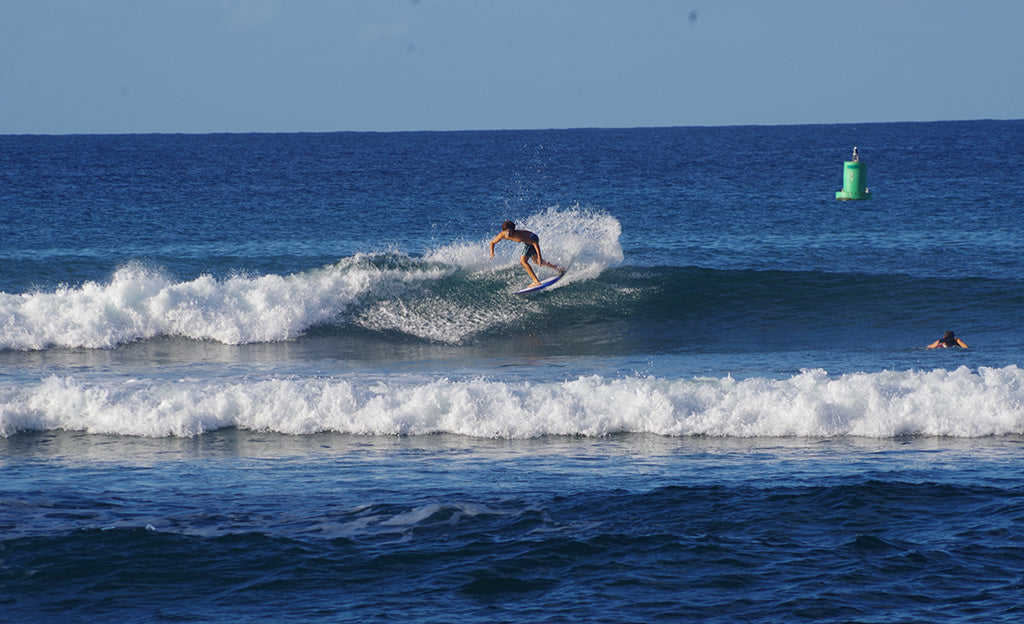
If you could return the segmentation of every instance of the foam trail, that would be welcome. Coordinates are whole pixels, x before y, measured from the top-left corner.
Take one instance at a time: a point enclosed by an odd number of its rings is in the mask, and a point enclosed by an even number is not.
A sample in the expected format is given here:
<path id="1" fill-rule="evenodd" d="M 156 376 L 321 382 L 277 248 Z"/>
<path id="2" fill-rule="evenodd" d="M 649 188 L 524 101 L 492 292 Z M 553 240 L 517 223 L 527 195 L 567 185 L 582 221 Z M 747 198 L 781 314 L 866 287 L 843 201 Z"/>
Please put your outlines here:
<path id="1" fill-rule="evenodd" d="M 585 377 L 558 383 L 516 383 L 482 380 L 362 384 L 331 378 L 273 378 L 232 382 L 199 380 L 86 382 L 73 376 L 51 376 L 34 385 L 0 385 L 0 436 L 35 430 L 68 430 L 151 437 L 191 436 L 226 427 L 299 435 L 332 432 L 360 435 L 423 435 L 445 433 L 475 437 L 517 439 L 556 435 L 600 436 L 630 432 L 677 436 L 770 437 L 816 437 L 859 436 L 877 438 L 914 435 L 964 437 L 1024 434 L 1024 370 L 1014 366 L 999 368 L 863 373 L 831 377 L 821 370 L 809 370 L 785 379 L 752 378 L 743 380 L 707 378 L 683 379 Z"/>

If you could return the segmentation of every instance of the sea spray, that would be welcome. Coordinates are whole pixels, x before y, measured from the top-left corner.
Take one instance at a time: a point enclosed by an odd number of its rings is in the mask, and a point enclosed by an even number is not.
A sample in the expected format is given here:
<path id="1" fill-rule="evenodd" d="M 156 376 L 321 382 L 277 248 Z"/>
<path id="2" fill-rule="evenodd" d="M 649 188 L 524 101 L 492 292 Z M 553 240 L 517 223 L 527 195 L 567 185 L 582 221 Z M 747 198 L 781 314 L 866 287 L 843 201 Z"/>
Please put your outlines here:
<path id="1" fill-rule="evenodd" d="M 615 217 L 605 211 L 582 207 L 577 204 L 566 208 L 554 206 L 520 219 L 511 214 L 518 227 L 535 232 L 541 239 L 541 249 L 545 260 L 564 266 L 571 266 L 572 270 L 562 281 L 562 285 L 597 277 L 605 270 L 622 262 L 624 257 L 620 242 L 621 225 Z M 455 263 L 464 270 L 484 272 L 507 271 L 514 268 L 513 275 L 520 276 L 519 259 L 523 250 L 520 245 L 501 243 L 495 247 L 495 259 L 489 259 L 487 242 L 500 230 L 500 221 L 494 224 L 494 230 L 476 241 L 462 241 L 437 247 L 425 253 L 425 259 L 437 262 Z"/>

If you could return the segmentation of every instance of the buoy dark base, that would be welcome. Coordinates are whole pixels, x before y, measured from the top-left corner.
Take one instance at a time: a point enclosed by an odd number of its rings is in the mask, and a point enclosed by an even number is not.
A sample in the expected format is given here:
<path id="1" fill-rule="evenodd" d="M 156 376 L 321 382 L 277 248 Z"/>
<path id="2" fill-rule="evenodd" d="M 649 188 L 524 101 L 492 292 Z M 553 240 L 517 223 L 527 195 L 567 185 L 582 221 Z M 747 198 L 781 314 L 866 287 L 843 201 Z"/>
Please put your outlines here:
<path id="1" fill-rule="evenodd" d="M 851 200 L 868 200 L 873 198 L 870 192 L 858 193 L 848 193 L 844 191 L 838 191 L 835 196 L 836 200 L 844 201 Z"/>

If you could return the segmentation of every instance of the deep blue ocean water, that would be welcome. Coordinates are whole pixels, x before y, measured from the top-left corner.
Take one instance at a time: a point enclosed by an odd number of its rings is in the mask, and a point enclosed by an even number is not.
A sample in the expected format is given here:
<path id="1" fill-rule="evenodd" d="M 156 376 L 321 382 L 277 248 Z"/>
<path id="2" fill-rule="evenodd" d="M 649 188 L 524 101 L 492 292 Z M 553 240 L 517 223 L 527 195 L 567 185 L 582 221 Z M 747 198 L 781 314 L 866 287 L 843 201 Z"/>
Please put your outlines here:
<path id="1" fill-rule="evenodd" d="M 1023 120 L 839 125 L 468 132 L 0 137 L 0 622 L 1019 622 L 1024 615 L 1024 317 Z M 540 235 L 544 258 L 571 268 L 556 287 L 524 298 L 510 294 L 529 281 L 517 262 L 522 246 L 502 242 L 491 261 L 486 246 L 506 218 Z M 854 145 L 867 167 L 870 201 L 835 201 Z M 924 349 L 949 328 L 971 346 L 967 349 Z"/>

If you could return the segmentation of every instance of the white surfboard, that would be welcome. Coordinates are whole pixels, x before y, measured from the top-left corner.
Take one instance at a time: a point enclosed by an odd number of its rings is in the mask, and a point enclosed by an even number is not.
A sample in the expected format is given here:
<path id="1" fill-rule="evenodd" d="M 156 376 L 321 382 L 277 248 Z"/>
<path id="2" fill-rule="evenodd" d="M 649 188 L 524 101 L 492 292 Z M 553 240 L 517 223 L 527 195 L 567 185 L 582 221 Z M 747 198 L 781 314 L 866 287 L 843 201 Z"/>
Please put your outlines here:
<path id="1" fill-rule="evenodd" d="M 514 294 L 525 294 L 541 290 L 552 285 L 561 279 L 565 273 L 561 273 L 543 280 L 537 285 L 524 288 L 515 292 Z"/>

